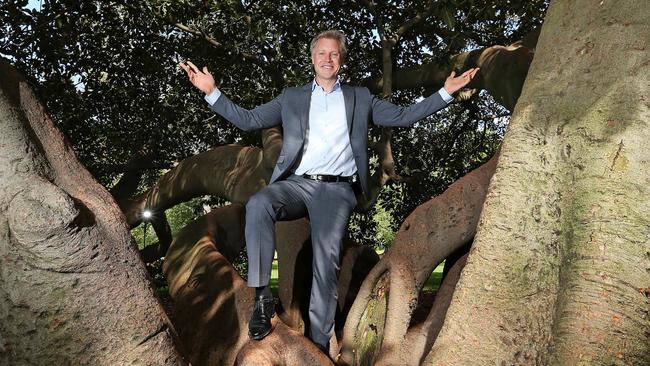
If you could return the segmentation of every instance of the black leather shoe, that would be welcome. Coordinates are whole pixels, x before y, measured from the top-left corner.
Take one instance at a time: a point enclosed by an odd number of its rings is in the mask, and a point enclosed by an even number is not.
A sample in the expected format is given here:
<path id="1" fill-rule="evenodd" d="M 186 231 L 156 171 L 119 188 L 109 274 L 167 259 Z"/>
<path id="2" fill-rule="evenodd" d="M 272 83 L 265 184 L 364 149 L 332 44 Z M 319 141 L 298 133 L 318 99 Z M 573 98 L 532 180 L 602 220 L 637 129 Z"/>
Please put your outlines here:
<path id="1" fill-rule="evenodd" d="M 254 340 L 260 340 L 270 334 L 272 329 L 271 320 L 275 315 L 275 300 L 271 297 L 262 295 L 256 298 L 251 318 L 249 322 L 249 337 Z"/>

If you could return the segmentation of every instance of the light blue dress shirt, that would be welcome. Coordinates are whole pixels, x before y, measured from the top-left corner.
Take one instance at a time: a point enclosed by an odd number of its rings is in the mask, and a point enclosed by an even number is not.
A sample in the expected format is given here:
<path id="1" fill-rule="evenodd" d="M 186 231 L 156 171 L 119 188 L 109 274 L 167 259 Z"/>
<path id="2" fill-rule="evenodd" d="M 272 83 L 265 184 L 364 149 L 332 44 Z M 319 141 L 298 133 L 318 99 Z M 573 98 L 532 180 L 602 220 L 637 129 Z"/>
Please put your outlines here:
<path id="1" fill-rule="evenodd" d="M 354 160 L 349 137 L 343 93 L 339 81 L 337 81 L 331 91 L 327 92 L 314 81 L 312 85 L 312 92 L 309 113 L 309 127 L 302 158 L 294 174 L 298 175 L 307 174 L 322 174 L 346 176 L 352 176 L 357 170 Z"/>

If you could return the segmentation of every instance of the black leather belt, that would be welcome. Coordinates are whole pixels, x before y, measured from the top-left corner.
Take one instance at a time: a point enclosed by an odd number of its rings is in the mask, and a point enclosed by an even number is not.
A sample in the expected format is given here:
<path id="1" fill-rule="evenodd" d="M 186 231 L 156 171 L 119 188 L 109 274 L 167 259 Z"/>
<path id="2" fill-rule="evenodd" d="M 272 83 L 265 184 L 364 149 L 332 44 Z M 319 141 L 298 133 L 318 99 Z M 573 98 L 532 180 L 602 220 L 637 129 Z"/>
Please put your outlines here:
<path id="1" fill-rule="evenodd" d="M 342 182 L 353 183 L 357 181 L 357 175 L 347 176 L 328 175 L 318 174 L 303 174 L 302 177 L 307 179 L 325 182 Z"/>

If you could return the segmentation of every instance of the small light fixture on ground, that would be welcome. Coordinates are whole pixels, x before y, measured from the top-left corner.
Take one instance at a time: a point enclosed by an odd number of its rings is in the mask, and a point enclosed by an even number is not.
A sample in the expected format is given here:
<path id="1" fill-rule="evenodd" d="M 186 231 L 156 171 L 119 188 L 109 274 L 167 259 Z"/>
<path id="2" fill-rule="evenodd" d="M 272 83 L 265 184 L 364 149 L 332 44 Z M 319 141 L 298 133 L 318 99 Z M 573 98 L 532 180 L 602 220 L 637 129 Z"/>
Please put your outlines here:
<path id="1" fill-rule="evenodd" d="M 152 217 L 152 212 L 149 210 L 145 209 L 142 213 L 142 220 L 144 221 L 143 226 L 143 248 L 146 247 L 146 239 L 147 229 L 147 225 L 149 221 Z"/>

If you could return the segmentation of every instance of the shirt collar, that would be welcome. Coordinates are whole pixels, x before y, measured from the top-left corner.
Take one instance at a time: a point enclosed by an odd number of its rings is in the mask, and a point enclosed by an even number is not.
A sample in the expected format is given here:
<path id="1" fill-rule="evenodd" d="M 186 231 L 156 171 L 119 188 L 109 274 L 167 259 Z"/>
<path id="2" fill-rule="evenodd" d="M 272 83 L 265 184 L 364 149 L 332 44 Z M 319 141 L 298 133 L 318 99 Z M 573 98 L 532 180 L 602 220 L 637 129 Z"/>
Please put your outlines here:
<path id="1" fill-rule="evenodd" d="M 340 89 L 341 87 L 340 80 L 338 77 L 337 80 L 334 86 L 333 87 L 331 92 L 334 92 Z M 319 86 L 316 82 L 315 78 L 314 80 L 313 78 L 311 90 L 313 92 L 317 86 Z"/>

